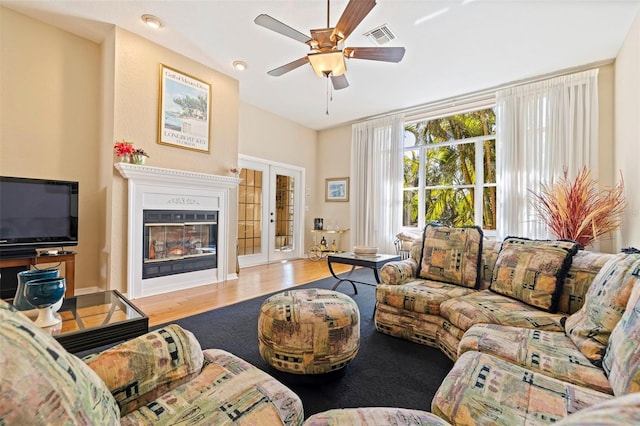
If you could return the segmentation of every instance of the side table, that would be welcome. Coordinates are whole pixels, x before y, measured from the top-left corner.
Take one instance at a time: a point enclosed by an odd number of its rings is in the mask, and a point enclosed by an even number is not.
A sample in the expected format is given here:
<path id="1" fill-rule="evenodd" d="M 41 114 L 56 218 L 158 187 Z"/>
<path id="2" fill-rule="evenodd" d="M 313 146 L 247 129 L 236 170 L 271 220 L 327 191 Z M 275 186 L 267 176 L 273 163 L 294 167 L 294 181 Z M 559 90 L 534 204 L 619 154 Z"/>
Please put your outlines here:
<path id="1" fill-rule="evenodd" d="M 372 269 L 377 285 L 380 281 L 378 270 L 385 264 L 394 261 L 398 261 L 402 258 L 398 255 L 380 254 L 373 256 L 368 256 L 356 255 L 351 252 L 347 253 L 333 254 L 328 255 L 328 266 L 332 276 L 338 280 L 332 289 L 335 290 L 342 282 L 347 281 L 352 284 L 355 294 L 358 293 L 355 283 L 370 285 L 376 285 L 374 284 L 354 280 L 349 278 L 357 266 Z M 345 278 L 338 277 L 333 270 L 332 263 L 338 263 L 352 265 L 352 269 Z"/>
<path id="2" fill-rule="evenodd" d="M 117 290 L 107 291 L 81 295 L 64 299 L 63 305 L 57 314 L 61 317 L 62 323 L 49 329 L 52 335 L 64 348 L 73 353 L 87 350 L 137 337 L 148 332 L 148 317 L 138 308 Z"/>

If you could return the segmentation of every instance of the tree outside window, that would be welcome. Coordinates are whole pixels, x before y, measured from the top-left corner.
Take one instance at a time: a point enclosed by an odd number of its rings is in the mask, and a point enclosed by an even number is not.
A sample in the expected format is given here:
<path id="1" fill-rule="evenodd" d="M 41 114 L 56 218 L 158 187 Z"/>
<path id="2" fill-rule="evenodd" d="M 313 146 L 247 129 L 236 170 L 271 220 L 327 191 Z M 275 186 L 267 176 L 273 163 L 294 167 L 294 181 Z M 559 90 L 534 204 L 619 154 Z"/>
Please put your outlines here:
<path id="1" fill-rule="evenodd" d="M 437 222 L 454 226 L 479 225 L 486 230 L 495 230 L 496 219 L 495 114 L 493 108 L 411 123 L 405 126 L 403 219 L 403 226 L 422 228 L 426 223 Z"/>

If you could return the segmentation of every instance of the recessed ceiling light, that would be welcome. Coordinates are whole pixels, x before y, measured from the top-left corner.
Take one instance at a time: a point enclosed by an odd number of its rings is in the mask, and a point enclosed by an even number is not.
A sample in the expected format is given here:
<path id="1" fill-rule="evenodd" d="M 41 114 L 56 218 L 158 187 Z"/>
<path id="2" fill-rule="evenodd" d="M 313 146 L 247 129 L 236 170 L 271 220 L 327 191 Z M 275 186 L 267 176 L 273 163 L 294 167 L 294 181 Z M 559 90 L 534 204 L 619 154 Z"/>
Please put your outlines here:
<path id="1" fill-rule="evenodd" d="M 142 21 L 148 26 L 154 29 L 159 29 L 162 25 L 160 20 L 156 17 L 152 15 L 146 14 L 145 14 L 141 16 Z"/>
<path id="2" fill-rule="evenodd" d="M 247 64 L 245 62 L 241 61 L 234 61 L 233 64 L 234 67 L 238 70 L 242 71 L 246 69 L 247 68 Z"/>

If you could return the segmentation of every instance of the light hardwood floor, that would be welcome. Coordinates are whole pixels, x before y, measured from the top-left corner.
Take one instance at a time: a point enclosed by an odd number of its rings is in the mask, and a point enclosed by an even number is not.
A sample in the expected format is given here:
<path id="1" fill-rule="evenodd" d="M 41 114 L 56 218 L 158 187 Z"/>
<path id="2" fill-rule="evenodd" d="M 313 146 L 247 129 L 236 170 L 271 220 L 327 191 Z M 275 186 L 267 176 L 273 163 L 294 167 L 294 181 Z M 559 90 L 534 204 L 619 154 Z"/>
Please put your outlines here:
<path id="1" fill-rule="evenodd" d="M 305 259 L 299 259 L 283 263 L 275 263 L 241 269 L 237 279 L 159 295 L 135 299 L 133 301 L 149 318 L 149 325 L 152 326 L 168 322 L 259 296 L 311 282 L 331 275 L 325 258 L 316 262 Z M 333 264 L 334 270 L 337 274 L 350 270 L 351 266 L 339 264 Z"/>

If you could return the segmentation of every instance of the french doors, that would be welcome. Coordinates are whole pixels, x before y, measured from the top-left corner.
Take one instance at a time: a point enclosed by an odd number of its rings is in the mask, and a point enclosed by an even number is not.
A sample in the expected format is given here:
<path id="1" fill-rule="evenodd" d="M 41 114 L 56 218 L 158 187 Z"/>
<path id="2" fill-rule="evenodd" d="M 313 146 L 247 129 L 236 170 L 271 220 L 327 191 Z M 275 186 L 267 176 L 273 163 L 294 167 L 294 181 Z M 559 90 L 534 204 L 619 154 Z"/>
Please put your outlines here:
<path id="1" fill-rule="evenodd" d="M 300 258 L 304 251 L 302 247 L 304 216 L 302 189 L 304 185 L 304 169 L 298 167 L 240 155 L 239 166 L 242 170 L 240 176 L 244 180 L 240 183 L 238 198 L 238 260 L 241 267 Z"/>

